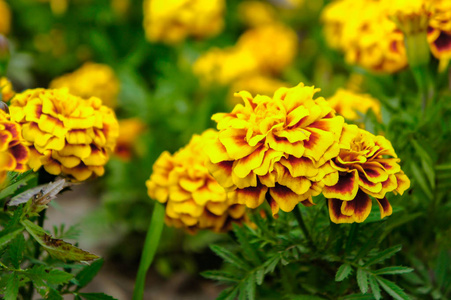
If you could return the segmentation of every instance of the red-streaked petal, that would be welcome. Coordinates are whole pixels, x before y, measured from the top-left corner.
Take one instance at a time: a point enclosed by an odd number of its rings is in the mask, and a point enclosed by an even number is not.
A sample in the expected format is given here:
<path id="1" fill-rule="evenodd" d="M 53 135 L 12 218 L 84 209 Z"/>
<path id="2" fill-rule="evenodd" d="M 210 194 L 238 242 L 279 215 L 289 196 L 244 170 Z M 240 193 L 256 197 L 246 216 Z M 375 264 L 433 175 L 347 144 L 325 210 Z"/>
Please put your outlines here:
<path id="1" fill-rule="evenodd" d="M 336 199 L 331 198 L 333 199 L 328 199 L 329 214 L 330 216 L 331 221 L 337 224 L 346 223 L 354 223 L 354 218 L 351 216 L 347 216 L 342 214 L 341 212 L 341 208 L 343 201 Z"/>
<path id="2" fill-rule="evenodd" d="M 342 200 L 353 200 L 355 197 L 359 188 L 358 181 L 358 173 L 356 170 L 352 170 L 351 172 L 340 175 L 338 183 L 332 186 L 324 186 L 323 193 L 326 198 L 334 198 Z"/>
<path id="3" fill-rule="evenodd" d="M 302 201 L 306 200 L 306 196 L 305 198 L 304 195 L 299 195 L 297 194 L 287 187 L 279 185 L 275 185 L 277 186 L 273 188 L 270 188 L 270 194 L 272 198 L 276 201 L 282 211 L 288 212 L 292 211 L 297 204 Z"/>
<path id="4" fill-rule="evenodd" d="M 235 201 L 239 204 L 243 204 L 250 208 L 256 208 L 262 204 L 265 199 L 265 196 L 268 190 L 268 188 L 262 185 L 255 187 L 251 187 L 243 189 L 238 189 L 232 192 L 228 193 L 228 197 Z"/>
<path id="5" fill-rule="evenodd" d="M 386 198 L 385 197 L 381 199 L 376 199 L 378 203 L 380 209 L 381 219 L 382 219 L 387 216 L 390 216 L 392 213 L 393 212 L 392 207 Z"/>
<path id="6" fill-rule="evenodd" d="M 370 197 L 365 193 L 361 191 L 359 191 L 356 196 L 354 200 L 352 200 L 356 203 L 354 204 L 355 208 L 354 216 L 355 222 L 360 223 L 366 220 L 371 211 L 372 205 L 372 201 Z"/>

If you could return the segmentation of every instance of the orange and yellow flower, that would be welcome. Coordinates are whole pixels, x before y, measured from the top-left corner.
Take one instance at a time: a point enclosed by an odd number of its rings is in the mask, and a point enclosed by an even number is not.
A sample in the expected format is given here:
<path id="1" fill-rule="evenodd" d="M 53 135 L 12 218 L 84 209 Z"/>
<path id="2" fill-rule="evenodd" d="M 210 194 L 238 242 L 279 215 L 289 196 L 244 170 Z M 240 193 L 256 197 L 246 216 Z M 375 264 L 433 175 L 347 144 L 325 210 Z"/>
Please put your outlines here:
<path id="1" fill-rule="evenodd" d="M 53 89 L 68 88 L 70 93 L 83 98 L 96 97 L 101 99 L 104 105 L 114 108 L 116 105 L 120 87 L 119 81 L 115 74 L 114 70 L 109 65 L 87 62 L 74 72 L 64 75 L 53 80 L 50 84 L 50 88 Z"/>
<path id="2" fill-rule="evenodd" d="M 428 33 L 427 37 L 431 51 L 434 56 L 439 59 L 443 59 L 450 60 L 451 58 L 451 2 L 446 0 L 434 0 L 434 5 L 429 23 Z"/>
<path id="3" fill-rule="evenodd" d="M 330 218 L 335 223 L 344 223 L 363 222 L 368 216 L 372 207 L 371 195 L 377 200 L 381 214 L 381 219 L 392 214 L 392 208 L 385 196 L 390 192 L 402 194 L 410 185 L 410 181 L 401 169 L 399 164 L 400 160 L 397 156 L 390 142 L 382 136 L 376 136 L 354 125 L 345 125 L 343 131 L 340 142 L 342 148 L 339 155 L 332 160 L 331 166 L 339 174 L 338 182 L 334 184 L 326 182 L 322 192 L 328 200 Z"/>
<path id="4" fill-rule="evenodd" d="M 0 110 L 0 187 L 3 183 L 8 171 L 23 172 L 27 170 L 27 163 L 29 156 L 29 149 L 24 145 L 24 141 L 22 137 L 20 125 L 16 122 L 10 121 L 10 116 L 2 110 Z"/>
<path id="5" fill-rule="evenodd" d="M 229 230 L 232 222 L 240 223 L 247 220 L 246 207 L 236 203 L 226 197 L 226 192 L 210 174 L 205 166 L 206 156 L 204 149 L 209 140 L 216 138 L 217 132 L 213 130 L 207 130 L 201 135 L 194 135 L 188 145 L 172 155 L 167 152 L 162 153 L 153 166 L 153 172 L 146 184 L 149 196 L 166 205 L 165 221 L 168 225 L 185 229 L 193 233 L 200 229 L 209 229 L 217 232 Z"/>
<path id="6" fill-rule="evenodd" d="M 347 120 L 358 121 L 362 119 L 362 115 L 365 115 L 370 108 L 380 120 L 381 118 L 381 107 L 380 102 L 376 99 L 367 94 L 360 94 L 344 89 L 338 89 L 335 94 L 331 97 L 327 99 L 332 108 L 334 108 L 336 112 L 342 116 Z"/>
<path id="7" fill-rule="evenodd" d="M 104 166 L 109 158 L 109 152 L 113 151 L 118 134 L 118 122 L 113 111 L 109 108 L 103 105 L 99 98 L 93 97 L 86 100 L 71 94 L 65 89 L 48 90 L 44 89 L 33 89 L 16 95 L 11 102 L 10 110 L 12 120 L 22 124 L 22 133 L 30 150 L 29 166 L 36 172 L 42 165 L 48 173 L 55 175 L 64 174 L 73 180 L 78 181 L 86 180 L 94 174 L 101 177 L 104 173 Z"/>
<path id="8" fill-rule="evenodd" d="M 214 36 L 220 32 L 224 25 L 223 15 L 225 8 L 225 0 L 145 0 L 143 5 L 144 19 L 144 28 L 147 40 L 154 42 L 162 42 L 170 44 L 181 42 L 188 37 L 202 38 Z"/>
<path id="9" fill-rule="evenodd" d="M 0 100 L 7 102 L 15 95 L 15 92 L 11 83 L 6 77 L 0 77 L 0 91 L 1 96 Z"/>
<path id="10" fill-rule="evenodd" d="M 11 20 L 11 13 L 8 5 L 4 0 L 0 0 L 0 34 L 8 34 L 10 30 Z"/>
<path id="11" fill-rule="evenodd" d="M 244 91 L 239 93 L 245 103 L 236 105 L 232 112 L 215 114 L 212 119 L 217 122 L 218 135 L 207 148 L 209 159 L 207 166 L 211 173 L 228 192 L 228 198 L 254 209 L 267 199 L 272 209 L 273 214 L 277 214 L 280 209 L 287 212 L 292 210 L 300 202 L 306 205 L 313 204 L 312 197 L 319 194 L 326 181 L 329 185 L 335 184 L 338 177 L 328 176 L 334 172 L 329 161 L 339 154 L 340 148 L 338 143 L 344 122 L 342 116 L 335 116 L 334 111 L 323 98 L 313 98 L 318 89 L 300 84 L 293 88 L 279 88 L 272 97 L 258 95 L 253 98 L 251 94 Z"/>
<path id="12" fill-rule="evenodd" d="M 131 159 L 134 153 L 136 142 L 139 137 L 144 131 L 146 128 L 146 124 L 138 118 L 131 118 L 119 120 L 119 134 L 114 152 L 116 155 L 125 161 L 127 161 Z"/>
<path id="13" fill-rule="evenodd" d="M 270 24 L 276 21 L 277 17 L 276 16 L 276 11 L 272 5 L 268 3 L 254 0 L 246 1 L 240 3 L 238 7 L 238 13 L 242 20 L 247 26 L 252 27 L 256 27 L 264 25 Z"/>

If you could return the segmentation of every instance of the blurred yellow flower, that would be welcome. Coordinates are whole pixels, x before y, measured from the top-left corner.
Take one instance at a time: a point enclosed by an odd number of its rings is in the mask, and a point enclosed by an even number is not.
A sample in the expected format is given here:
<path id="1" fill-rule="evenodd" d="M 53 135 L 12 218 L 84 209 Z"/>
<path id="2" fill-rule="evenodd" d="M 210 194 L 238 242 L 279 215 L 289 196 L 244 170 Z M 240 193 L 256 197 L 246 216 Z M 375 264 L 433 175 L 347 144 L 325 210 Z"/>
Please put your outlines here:
<path id="1" fill-rule="evenodd" d="M 67 89 L 48 90 L 44 89 L 35 89 L 16 94 L 11 103 L 10 109 L 12 120 L 22 124 L 22 133 L 30 150 L 29 166 L 36 172 L 42 165 L 48 173 L 55 175 L 64 174 L 73 180 L 80 181 L 86 180 L 94 174 L 101 177 L 104 173 L 104 166 L 109 158 L 109 152 L 113 151 L 118 135 L 118 122 L 113 111 L 109 108 L 103 105 L 99 98 L 93 97 L 86 100 L 70 94 Z"/>
<path id="2" fill-rule="evenodd" d="M 2 101 L 7 102 L 15 95 L 15 92 L 10 81 L 5 77 L 0 77 L 0 81 L 1 99 Z"/>
<path id="3" fill-rule="evenodd" d="M 366 114 L 369 109 L 374 110 L 373 111 L 380 121 L 381 119 L 381 107 L 380 102 L 376 99 L 367 94 L 361 94 L 353 92 L 349 90 L 339 88 L 333 96 L 327 99 L 331 107 L 335 109 L 338 114 L 342 115 L 345 119 L 353 121 L 358 121 L 362 119 L 362 115 Z"/>
<path id="4" fill-rule="evenodd" d="M 147 40 L 154 42 L 162 42 L 171 44 L 179 42 L 189 37 L 202 38 L 213 36 L 219 33 L 222 29 L 224 25 L 223 15 L 225 10 L 225 0 L 145 0 L 143 4 L 144 20 L 144 28 Z"/>
<path id="5" fill-rule="evenodd" d="M 354 125 L 344 125 L 341 139 L 343 148 L 338 157 L 334 158 L 331 165 L 339 174 L 339 179 L 337 183 L 331 185 L 327 182 L 322 191 L 324 196 L 328 198 L 330 218 L 335 223 L 344 223 L 363 222 L 368 216 L 371 210 L 372 204 L 371 196 L 375 198 L 378 202 L 382 218 L 392 214 L 392 208 L 385 196 L 387 192 L 402 193 L 410 187 L 410 181 L 399 166 L 399 160 L 390 142 L 382 136 L 376 136 Z"/>
<path id="6" fill-rule="evenodd" d="M 443 59 L 450 60 L 451 58 L 451 1 L 447 0 L 434 0 L 434 5 L 432 10 L 432 14 L 429 22 L 428 35 L 427 36 L 431 51 L 434 56 L 439 59 Z"/>
<path id="7" fill-rule="evenodd" d="M 404 36 L 395 23 L 389 17 L 388 9 L 380 1 L 362 0 L 364 1 L 344 0 L 341 0 L 333 2 L 325 7 L 322 13 L 322 21 L 324 22 L 326 39 L 330 46 L 344 52 L 347 63 L 352 64 L 356 64 L 375 72 L 384 72 L 391 73 L 399 71 L 407 66 L 407 58 L 404 43 Z"/>
<path id="8" fill-rule="evenodd" d="M 208 84 L 217 83 L 224 85 L 228 84 L 241 77 L 244 77 L 253 73 L 257 70 L 257 62 L 251 52 L 238 48 L 232 47 L 230 48 L 222 49 L 214 48 L 205 53 L 197 59 L 193 66 L 193 72 L 201 78 L 202 83 L 208 85 Z"/>
<path id="9" fill-rule="evenodd" d="M 50 3 L 50 7 L 54 15 L 61 15 L 65 13 L 66 12 L 68 8 L 69 0 L 38 0 L 36 1 L 43 2 L 48 2 Z"/>
<path id="10" fill-rule="evenodd" d="M 211 129 L 206 131 L 201 135 L 194 135 L 189 144 L 171 156 L 168 152 L 163 152 L 153 166 L 153 172 L 146 184 L 150 198 L 166 204 L 165 220 L 168 225 L 185 229 L 193 233 L 200 229 L 209 229 L 217 232 L 229 230 L 232 222 L 242 222 L 247 220 L 246 207 L 235 203 L 226 197 L 226 192 L 210 174 L 205 166 L 206 157 L 204 149 L 208 141 L 216 137 L 217 132 Z"/>
<path id="11" fill-rule="evenodd" d="M 23 172 L 27 170 L 27 163 L 29 156 L 29 149 L 24 145 L 24 141 L 22 137 L 20 125 L 16 122 L 10 121 L 10 116 L 2 110 L 0 110 L 0 186 L 2 185 L 6 177 L 7 172 L 10 171 Z"/>
<path id="12" fill-rule="evenodd" d="M 132 158 L 136 142 L 139 137 L 144 131 L 146 127 L 146 124 L 138 118 L 131 118 L 119 120 L 119 134 L 114 152 L 117 156 L 126 161 L 130 160 Z"/>
<path id="13" fill-rule="evenodd" d="M 314 204 L 311 197 L 320 194 L 324 181 L 333 184 L 339 179 L 328 175 L 335 172 L 330 165 L 330 160 L 339 154 L 340 148 L 338 143 L 344 122 L 343 117 L 334 115 L 334 111 L 323 98 L 312 99 L 318 90 L 312 87 L 306 87 L 302 83 L 293 88 L 279 88 L 272 98 L 260 95 L 253 97 L 250 93 L 243 91 L 238 94 L 243 98 L 244 105 L 237 104 L 232 112 L 215 114 L 212 119 L 217 122 L 218 136 L 206 149 L 209 159 L 207 166 L 210 172 L 229 193 L 228 197 L 251 208 L 256 208 L 267 199 L 275 216 L 280 209 L 289 213 L 300 201 L 305 205 Z"/>
<path id="14" fill-rule="evenodd" d="M 289 65 L 292 63 L 297 53 L 298 43 L 298 39 L 296 33 L 290 28 L 282 24 L 276 23 L 262 26 L 248 30 L 241 35 L 237 43 L 236 47 L 249 51 L 253 55 L 257 62 L 258 67 L 261 72 L 273 74 L 277 74 L 284 70 Z"/>
<path id="15" fill-rule="evenodd" d="M 241 97 L 237 97 L 234 95 L 235 93 L 243 90 L 247 90 L 251 95 L 255 95 L 259 94 L 264 95 L 272 95 L 278 89 L 282 87 L 288 87 L 289 84 L 278 79 L 273 78 L 262 75 L 253 75 L 251 76 L 247 76 L 237 80 L 232 84 L 230 90 L 229 102 L 233 107 L 237 104 L 242 103 Z"/>
<path id="16" fill-rule="evenodd" d="M 240 17 L 245 24 L 250 27 L 256 27 L 269 24 L 275 22 L 277 18 L 276 16 L 276 12 L 273 6 L 268 3 L 254 0 L 246 1 L 240 3 L 238 7 L 238 13 Z"/>
<path id="17" fill-rule="evenodd" d="M 4 0 L 0 0 L 0 34 L 8 34 L 10 30 L 11 20 L 11 13 L 8 5 Z"/>
<path id="18" fill-rule="evenodd" d="M 87 62 L 78 69 L 73 72 L 54 79 L 50 84 L 50 89 L 68 88 L 70 93 L 83 98 L 96 97 L 100 98 L 104 104 L 112 108 L 116 106 L 120 87 L 120 83 L 112 68 L 107 65 Z"/>

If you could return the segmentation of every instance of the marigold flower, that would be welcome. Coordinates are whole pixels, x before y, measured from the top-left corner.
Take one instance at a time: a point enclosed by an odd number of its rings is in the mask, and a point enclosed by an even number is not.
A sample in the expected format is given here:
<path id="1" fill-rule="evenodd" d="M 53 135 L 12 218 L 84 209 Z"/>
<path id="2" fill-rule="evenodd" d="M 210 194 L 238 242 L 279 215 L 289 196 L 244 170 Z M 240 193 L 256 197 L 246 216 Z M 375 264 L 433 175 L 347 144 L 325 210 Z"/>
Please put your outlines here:
<path id="1" fill-rule="evenodd" d="M 435 0 L 433 8 L 431 17 L 429 23 L 428 33 L 427 37 L 431 51 L 434 56 L 439 59 L 451 59 L 451 2 L 446 0 Z"/>
<path id="2" fill-rule="evenodd" d="M 386 72 L 391 73 L 399 71 L 407 66 L 407 58 L 404 43 L 404 36 L 395 23 L 389 17 L 387 8 L 378 1 L 365 0 L 363 1 L 341 0 L 333 2 L 325 7 L 322 14 L 322 19 L 325 25 L 325 31 L 326 39 L 331 47 L 338 49 L 344 52 L 346 61 L 350 64 L 356 64 L 375 72 Z"/>
<path id="3" fill-rule="evenodd" d="M 138 118 L 130 118 L 128 119 L 119 120 L 119 134 L 114 152 L 117 156 L 126 161 L 130 160 L 133 155 L 134 149 L 135 144 L 138 138 L 143 132 L 147 126 Z"/>
<path id="4" fill-rule="evenodd" d="M 10 116 L 2 110 L 0 110 L 0 187 L 3 183 L 8 171 L 23 172 L 27 170 L 27 163 L 29 156 L 29 149 L 24 145 L 24 141 L 22 137 L 20 125 L 16 122 L 10 121 Z"/>
<path id="5" fill-rule="evenodd" d="M 120 87 L 120 83 L 112 68 L 107 65 L 87 62 L 74 72 L 64 75 L 53 80 L 50 84 L 50 89 L 68 88 L 70 93 L 83 98 L 96 97 L 100 98 L 104 104 L 112 108 L 116 106 L 118 96 Z"/>
<path id="6" fill-rule="evenodd" d="M 228 84 L 237 79 L 255 73 L 258 67 L 257 62 L 251 52 L 246 50 L 234 47 L 229 47 L 231 48 L 221 49 L 213 48 L 198 58 L 193 67 L 193 72 L 200 77 L 203 83 L 206 84 L 218 83 L 224 85 Z"/>
<path id="7" fill-rule="evenodd" d="M 347 120 L 358 121 L 363 117 L 360 115 L 365 115 L 370 108 L 380 120 L 381 118 L 381 107 L 380 102 L 376 99 L 367 94 L 361 94 L 353 92 L 349 90 L 339 88 L 333 96 L 327 99 L 332 108 L 334 108 L 337 113 L 341 115 Z"/>
<path id="8" fill-rule="evenodd" d="M 4 0 L 0 0 L 0 34 L 8 34 L 10 30 L 11 18 L 11 13 L 8 5 Z"/>
<path id="9" fill-rule="evenodd" d="M 273 23 L 277 19 L 275 10 L 273 6 L 268 3 L 263 2 L 259 1 L 252 0 L 250 1 L 245 1 L 240 3 L 238 7 L 238 11 L 239 15 L 245 24 L 250 27 L 255 27 L 269 24 Z"/>
<path id="10" fill-rule="evenodd" d="M 211 173 L 229 192 L 228 197 L 251 208 L 259 207 L 267 197 L 274 215 L 278 213 L 279 208 L 286 212 L 291 211 L 300 201 L 305 205 L 313 204 L 311 197 L 319 194 L 325 180 L 334 184 L 338 178 L 327 176 L 335 171 L 330 165 L 330 159 L 338 155 L 340 148 L 338 144 L 344 121 L 341 116 L 335 116 L 334 111 L 323 98 L 312 99 L 318 90 L 312 87 L 306 87 L 302 83 L 293 88 L 279 88 L 272 97 L 258 95 L 253 98 L 250 93 L 244 91 L 237 94 L 243 98 L 244 104 L 237 104 L 232 112 L 215 114 L 212 119 L 217 122 L 219 133 L 216 139 L 206 149 L 210 161 L 206 163 Z"/>
<path id="11" fill-rule="evenodd" d="M 354 125 L 344 125 L 340 142 L 343 148 L 338 156 L 332 160 L 331 166 L 338 172 L 339 178 L 337 183 L 332 184 L 326 182 L 322 192 L 324 196 L 328 198 L 330 218 L 335 223 L 344 223 L 363 222 L 368 216 L 371 210 L 372 204 L 370 196 L 374 197 L 378 202 L 382 218 L 392 214 L 392 207 L 385 197 L 387 192 L 392 192 L 402 194 L 410 185 L 410 181 L 401 169 L 399 164 L 400 160 L 397 156 L 390 142 L 382 136 L 376 136 Z"/>
<path id="12" fill-rule="evenodd" d="M 194 135 L 188 145 L 171 156 L 168 152 L 163 152 L 153 166 L 153 172 L 146 184 L 149 196 L 166 205 L 166 211 L 165 220 L 168 225 L 185 229 L 191 232 L 195 232 L 200 229 L 210 229 L 217 232 L 229 230 L 232 222 L 242 222 L 247 220 L 246 209 L 244 205 L 237 204 L 226 198 L 226 192 L 210 174 L 205 166 L 206 157 L 204 149 L 209 140 L 216 138 L 217 132 L 211 129 L 206 131 L 201 135 Z"/>
<path id="13" fill-rule="evenodd" d="M 0 80 L 0 84 L 1 96 L 0 100 L 7 102 L 15 95 L 15 92 L 10 81 L 5 77 L 1 77 Z"/>
<path id="14" fill-rule="evenodd" d="M 292 63 L 297 53 L 298 41 L 296 33 L 290 28 L 282 24 L 274 23 L 268 25 L 262 26 L 248 30 L 241 35 L 237 43 L 236 47 L 244 49 L 252 53 L 257 62 L 258 67 L 261 72 L 278 74 L 290 64 Z"/>
<path id="15" fill-rule="evenodd" d="M 179 42 L 190 36 L 197 38 L 203 38 L 213 36 L 219 33 L 222 29 L 224 25 L 223 15 L 225 8 L 225 0 L 145 0 L 143 5 L 144 17 L 144 28 L 147 40 L 154 42 L 162 42 L 171 44 Z"/>
<path id="16" fill-rule="evenodd" d="M 114 113 L 111 109 L 103 105 L 99 98 L 93 97 L 86 100 L 68 93 L 67 89 L 48 90 L 44 89 L 33 89 L 16 95 L 11 102 L 10 110 L 12 120 L 22 124 L 22 133 L 30 150 L 29 166 L 36 172 L 42 165 L 48 173 L 55 175 L 65 174 L 74 180 L 79 181 L 86 180 L 94 174 L 101 177 L 104 173 L 104 166 L 109 158 L 109 154 L 114 148 L 118 134 L 118 123 Z"/>

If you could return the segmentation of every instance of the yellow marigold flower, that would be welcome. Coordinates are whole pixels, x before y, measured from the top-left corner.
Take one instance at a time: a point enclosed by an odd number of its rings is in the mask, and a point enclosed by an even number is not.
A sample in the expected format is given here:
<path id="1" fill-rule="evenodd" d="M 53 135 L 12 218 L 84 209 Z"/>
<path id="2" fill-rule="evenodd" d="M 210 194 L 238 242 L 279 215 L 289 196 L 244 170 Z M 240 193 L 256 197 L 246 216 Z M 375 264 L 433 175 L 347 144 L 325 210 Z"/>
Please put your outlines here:
<path id="1" fill-rule="evenodd" d="M 239 15 L 246 25 L 251 27 L 255 27 L 270 24 L 276 21 L 277 17 L 276 16 L 276 12 L 273 6 L 268 3 L 263 2 L 259 1 L 252 0 L 250 1 L 245 1 L 240 3 L 238 7 L 238 11 Z"/>
<path id="2" fill-rule="evenodd" d="M 215 48 L 207 52 L 198 58 L 193 67 L 193 72 L 202 79 L 203 84 L 207 84 L 218 83 L 224 85 L 228 84 L 237 79 L 253 73 L 257 70 L 257 62 L 251 52 L 249 51 L 233 47 L 225 49 L 219 49 Z"/>
<path id="3" fill-rule="evenodd" d="M 185 229 L 191 232 L 195 232 L 199 229 L 210 229 L 217 232 L 229 230 L 232 222 L 242 222 L 247 220 L 246 207 L 235 203 L 226 197 L 226 192 L 210 174 L 205 166 L 206 156 L 204 149 L 208 141 L 216 137 L 217 132 L 211 129 L 206 131 L 201 135 L 194 135 L 188 145 L 171 156 L 168 152 L 163 152 L 153 166 L 153 172 L 146 184 L 149 196 L 166 205 L 166 211 L 165 220 L 168 225 Z"/>
<path id="4" fill-rule="evenodd" d="M 370 108 L 380 120 L 381 118 L 381 107 L 380 102 L 376 99 L 367 94 L 362 94 L 353 92 L 349 90 L 339 88 L 333 96 L 327 99 L 332 108 L 334 108 L 337 113 L 341 115 L 348 120 L 357 121 L 362 119 L 362 115 L 365 115 Z"/>
<path id="5" fill-rule="evenodd" d="M 241 98 L 234 95 L 237 91 L 247 90 L 250 94 L 255 95 L 259 94 L 264 95 L 269 95 L 273 94 L 278 89 L 282 87 L 288 87 L 289 84 L 278 79 L 273 78 L 261 75 L 255 75 L 244 77 L 234 82 L 231 87 L 231 94 L 229 98 L 229 102 L 234 106 L 242 102 Z"/>
<path id="6" fill-rule="evenodd" d="M 404 35 L 390 18 L 386 7 L 378 1 L 366 0 L 362 1 L 346 0 L 338 0 L 326 6 L 322 14 L 322 19 L 325 25 L 325 31 L 326 39 L 331 47 L 338 49 L 344 52 L 346 61 L 350 64 L 356 64 L 375 72 L 386 72 L 391 73 L 399 71 L 407 66 L 407 58 L 404 43 Z"/>
<path id="7" fill-rule="evenodd" d="M 338 178 L 328 176 L 333 170 L 329 163 L 331 159 L 339 154 L 340 148 L 338 143 L 344 122 L 343 117 L 334 115 L 334 111 L 323 98 L 312 99 L 318 90 L 313 87 L 306 87 L 302 83 L 293 88 L 279 88 L 272 97 L 258 95 L 253 98 L 250 93 L 244 91 L 239 93 L 245 103 L 236 105 L 232 112 L 215 114 L 212 119 L 217 122 L 219 133 L 216 139 L 206 149 L 210 161 L 206 164 L 211 173 L 229 192 L 228 197 L 251 208 L 255 208 L 262 204 L 265 198 L 269 201 L 273 214 L 277 214 L 280 209 L 289 213 L 300 201 L 305 205 L 313 204 L 311 197 L 319 194 L 325 181 L 334 184 Z"/>
<path id="8" fill-rule="evenodd" d="M 133 155 L 134 149 L 135 144 L 138 138 L 143 132 L 147 126 L 138 118 L 130 118 L 128 119 L 119 120 L 119 134 L 114 152 L 117 156 L 126 161 L 130 160 Z"/>
<path id="9" fill-rule="evenodd" d="M 93 97 L 86 100 L 68 93 L 67 89 L 52 90 L 40 89 L 33 89 L 16 95 L 11 102 L 10 108 L 12 120 L 22 124 L 22 133 L 29 146 L 30 152 L 29 166 L 36 172 L 42 165 L 48 173 L 55 175 L 64 174 L 77 181 L 86 180 L 94 174 L 101 177 L 104 173 L 104 166 L 109 158 L 109 153 L 114 149 L 118 133 L 118 122 L 113 111 L 109 108 L 103 105 L 99 98 Z"/>
<path id="10" fill-rule="evenodd" d="M 37 0 L 37 1 L 45 3 L 46 2 L 50 3 L 50 7 L 54 15 L 61 15 L 65 13 L 67 11 L 68 5 L 69 0 Z"/>
<path id="11" fill-rule="evenodd" d="M 435 0 L 433 8 L 431 17 L 429 23 L 428 33 L 427 37 L 431 51 L 434 56 L 439 59 L 451 59 L 451 2 L 447 0 Z"/>
<path id="12" fill-rule="evenodd" d="M 53 80 L 50 84 L 50 88 L 55 89 L 64 88 L 68 88 L 70 93 L 83 98 L 96 97 L 100 98 L 105 105 L 114 108 L 116 105 L 120 87 L 120 83 L 112 68 L 107 65 L 87 62 L 74 72 L 67 74 Z"/>
<path id="13" fill-rule="evenodd" d="M 8 34 L 10 30 L 11 18 L 11 13 L 9 7 L 5 1 L 4 0 L 0 0 L 0 34 Z"/>
<path id="14" fill-rule="evenodd" d="M 382 218 L 392 214 L 392 207 L 385 197 L 386 193 L 391 192 L 402 194 L 410 185 L 410 181 L 401 169 L 399 164 L 400 160 L 397 156 L 390 142 L 382 136 L 376 136 L 354 125 L 344 125 L 341 141 L 343 148 L 338 156 L 332 160 L 331 166 L 339 173 L 338 183 L 334 184 L 325 183 L 323 190 L 323 195 L 328 198 L 330 218 L 335 223 L 349 223 L 365 221 L 371 211 L 372 203 L 370 196 L 374 197 L 378 202 Z"/>
<path id="15" fill-rule="evenodd" d="M 22 137 L 20 125 L 16 122 L 10 121 L 10 116 L 2 110 L 0 110 L 0 186 L 2 185 L 5 179 L 7 172 L 10 171 L 23 172 L 27 170 L 27 163 L 29 156 L 29 150 L 25 145 Z"/>
<path id="16" fill-rule="evenodd" d="M 15 95 L 15 92 L 10 81 L 5 77 L 1 77 L 0 80 L 1 99 L 2 101 L 7 102 Z"/>
<path id="17" fill-rule="evenodd" d="M 253 55 L 257 62 L 259 70 L 265 73 L 279 73 L 289 65 L 292 63 L 297 53 L 298 41 L 296 33 L 290 28 L 282 24 L 275 23 L 248 30 L 241 35 L 237 43 L 237 47 L 247 50 Z"/>
<path id="18" fill-rule="evenodd" d="M 224 25 L 223 15 L 225 8 L 225 0 L 145 0 L 143 5 L 144 19 L 144 28 L 147 39 L 153 42 L 162 42 L 171 44 L 179 42 L 190 36 L 197 38 L 203 38 L 213 36 L 219 33 L 222 29 Z"/>

